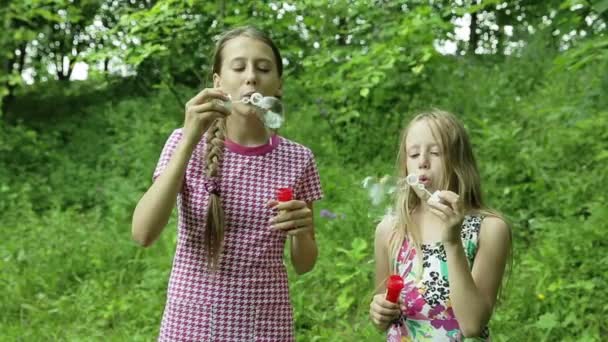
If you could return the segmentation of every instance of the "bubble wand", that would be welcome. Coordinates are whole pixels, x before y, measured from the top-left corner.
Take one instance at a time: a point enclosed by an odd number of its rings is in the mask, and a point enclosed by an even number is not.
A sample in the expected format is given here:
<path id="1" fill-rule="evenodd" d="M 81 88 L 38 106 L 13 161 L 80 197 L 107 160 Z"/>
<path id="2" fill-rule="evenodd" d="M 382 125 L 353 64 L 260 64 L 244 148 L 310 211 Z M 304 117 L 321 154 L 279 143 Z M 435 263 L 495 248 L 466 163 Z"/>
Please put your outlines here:
<path id="1" fill-rule="evenodd" d="M 411 186 L 423 191 L 430 196 L 428 201 L 434 201 L 438 202 L 440 201 L 439 196 L 439 191 L 435 191 L 434 193 L 430 193 L 426 188 L 422 182 L 421 184 L 418 175 L 414 174 L 411 174 L 406 177 L 406 183 Z"/>
<path id="2" fill-rule="evenodd" d="M 228 110 L 231 110 L 232 104 L 237 103 L 250 104 L 256 107 L 258 114 L 260 114 L 258 117 L 266 127 L 276 130 L 281 127 L 284 121 L 284 116 L 283 107 L 280 99 L 270 96 L 264 96 L 259 93 L 253 93 L 248 97 L 244 97 L 240 100 L 231 101 L 225 101 L 224 104 Z"/>

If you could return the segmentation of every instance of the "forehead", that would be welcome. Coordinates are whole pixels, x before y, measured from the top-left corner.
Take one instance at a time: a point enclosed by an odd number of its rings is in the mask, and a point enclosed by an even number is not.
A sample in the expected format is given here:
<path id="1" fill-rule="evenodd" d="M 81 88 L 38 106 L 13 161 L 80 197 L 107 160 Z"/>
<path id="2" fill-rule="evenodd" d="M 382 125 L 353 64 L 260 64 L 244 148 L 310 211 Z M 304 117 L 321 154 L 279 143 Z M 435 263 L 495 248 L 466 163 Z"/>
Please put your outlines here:
<path id="1" fill-rule="evenodd" d="M 439 142 L 434 135 L 432 130 L 431 125 L 427 120 L 419 120 L 411 125 L 408 131 L 406 139 L 406 146 L 409 147 L 416 145 L 439 145 Z"/>
<path id="2" fill-rule="evenodd" d="M 223 49 L 222 54 L 225 61 L 229 62 L 236 59 L 266 59 L 274 62 L 274 55 L 271 47 L 262 41 L 257 39 L 245 36 L 239 36 L 226 42 Z"/>

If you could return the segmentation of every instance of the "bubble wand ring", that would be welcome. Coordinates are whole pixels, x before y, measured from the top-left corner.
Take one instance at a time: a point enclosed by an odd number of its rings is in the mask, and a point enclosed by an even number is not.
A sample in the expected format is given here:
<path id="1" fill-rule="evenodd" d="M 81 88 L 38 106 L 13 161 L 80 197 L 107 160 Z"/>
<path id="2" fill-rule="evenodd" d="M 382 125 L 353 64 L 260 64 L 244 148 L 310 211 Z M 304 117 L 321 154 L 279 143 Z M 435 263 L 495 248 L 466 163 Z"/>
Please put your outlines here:
<path id="1" fill-rule="evenodd" d="M 270 96 L 264 96 L 259 93 L 252 93 L 249 97 L 245 97 L 240 100 L 224 102 L 224 105 L 230 110 L 233 103 L 240 103 L 252 105 L 257 109 L 256 111 L 258 119 L 267 127 L 271 129 L 277 129 L 281 127 L 284 121 L 283 107 L 280 99 Z"/>
<path id="2" fill-rule="evenodd" d="M 411 186 L 423 191 L 430 196 L 428 201 L 435 201 L 439 202 L 439 191 L 435 191 L 434 193 L 430 193 L 426 188 L 422 182 L 421 184 L 418 175 L 414 174 L 411 174 L 406 177 L 406 183 Z"/>

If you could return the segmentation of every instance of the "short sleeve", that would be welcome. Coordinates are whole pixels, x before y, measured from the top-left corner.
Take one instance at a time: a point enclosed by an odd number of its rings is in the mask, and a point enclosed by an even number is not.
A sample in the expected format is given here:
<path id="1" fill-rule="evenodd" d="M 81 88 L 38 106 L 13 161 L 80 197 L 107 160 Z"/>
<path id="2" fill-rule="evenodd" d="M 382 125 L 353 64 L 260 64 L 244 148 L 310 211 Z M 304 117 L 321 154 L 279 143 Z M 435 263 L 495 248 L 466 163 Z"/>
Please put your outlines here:
<path id="1" fill-rule="evenodd" d="M 319 174 L 315 160 L 314 156 L 310 153 L 310 158 L 304 171 L 297 183 L 294 190 L 296 198 L 304 201 L 308 203 L 321 199 L 323 196 L 323 192 L 322 192 Z"/>
<path id="2" fill-rule="evenodd" d="M 155 180 L 163 173 L 167 166 L 178 144 L 182 138 L 182 129 L 175 129 L 172 133 L 167 140 L 163 149 L 160 156 L 153 174 L 153 180 Z"/>

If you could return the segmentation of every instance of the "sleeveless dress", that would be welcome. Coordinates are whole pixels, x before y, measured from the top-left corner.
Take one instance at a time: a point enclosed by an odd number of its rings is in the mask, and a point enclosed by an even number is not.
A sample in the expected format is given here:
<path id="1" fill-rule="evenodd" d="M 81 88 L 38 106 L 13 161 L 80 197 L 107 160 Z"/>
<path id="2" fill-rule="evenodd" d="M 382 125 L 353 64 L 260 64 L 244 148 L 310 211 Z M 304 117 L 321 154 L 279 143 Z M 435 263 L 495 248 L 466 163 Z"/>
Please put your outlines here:
<path id="1" fill-rule="evenodd" d="M 419 281 L 417 275 L 418 256 L 414 247 L 406 238 L 395 259 L 396 268 L 404 280 L 405 286 L 400 295 L 403 303 L 401 317 L 390 326 L 387 336 L 387 342 L 424 341 L 465 341 L 464 337 L 460 330 L 449 299 L 450 294 L 446 252 L 441 242 L 421 245 L 422 259 L 422 276 Z M 465 216 L 462 226 L 461 235 L 463 245 L 468 264 L 472 267 L 478 247 L 480 229 L 483 216 Z M 479 338 L 467 338 L 466 341 L 490 341 L 488 327 L 484 327 Z"/>
<path id="2" fill-rule="evenodd" d="M 167 291 L 167 298 L 158 341 L 294 341 L 293 317 L 289 294 L 287 275 L 283 259 L 286 233 L 269 230 L 269 219 L 277 214 L 276 210 L 266 207 L 267 200 L 276 198 L 276 188 L 293 187 L 295 199 L 312 202 L 322 197 L 319 176 L 312 152 L 308 148 L 274 134 L 268 144 L 256 147 L 244 147 L 227 140 L 220 172 L 219 185 L 226 226 L 223 251 L 217 272 L 212 273 L 207 270 L 206 251 L 203 238 L 206 227 L 206 215 L 209 196 L 206 177 L 204 155 L 206 139 L 201 140 L 188 163 L 183 187 L 178 195 L 178 231 L 177 244 Z M 173 132 L 166 143 L 154 174 L 154 180 L 164 171 L 182 135 L 182 129 Z"/>

